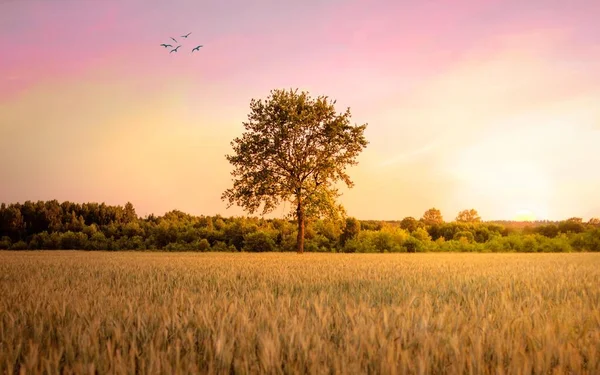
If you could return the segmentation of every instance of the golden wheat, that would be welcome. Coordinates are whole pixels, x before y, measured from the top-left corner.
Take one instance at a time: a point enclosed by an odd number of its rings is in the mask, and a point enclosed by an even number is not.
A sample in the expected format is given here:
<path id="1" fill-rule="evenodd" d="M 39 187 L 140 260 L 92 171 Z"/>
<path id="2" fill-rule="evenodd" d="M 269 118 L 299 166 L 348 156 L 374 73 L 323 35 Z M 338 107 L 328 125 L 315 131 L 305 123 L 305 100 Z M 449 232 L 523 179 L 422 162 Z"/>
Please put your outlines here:
<path id="1" fill-rule="evenodd" d="M 138 373 L 147 374 L 220 373 L 277 373 L 493 374 L 600 374 L 600 254 L 328 254 L 128 253 L 51 251 L 43 252 L 0 252 L 0 373 Z"/>

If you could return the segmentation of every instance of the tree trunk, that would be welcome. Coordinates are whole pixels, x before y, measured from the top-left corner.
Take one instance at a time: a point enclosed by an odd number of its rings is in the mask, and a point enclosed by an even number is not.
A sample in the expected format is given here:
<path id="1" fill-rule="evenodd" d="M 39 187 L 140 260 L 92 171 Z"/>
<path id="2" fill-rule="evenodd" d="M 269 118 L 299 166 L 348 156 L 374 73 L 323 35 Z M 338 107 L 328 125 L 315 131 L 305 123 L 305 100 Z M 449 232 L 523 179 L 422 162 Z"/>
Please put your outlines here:
<path id="1" fill-rule="evenodd" d="M 298 203 L 297 210 L 298 234 L 297 235 L 297 253 L 302 254 L 304 250 L 304 240 L 305 224 L 304 209 L 300 195 L 298 193 L 297 199 Z"/>

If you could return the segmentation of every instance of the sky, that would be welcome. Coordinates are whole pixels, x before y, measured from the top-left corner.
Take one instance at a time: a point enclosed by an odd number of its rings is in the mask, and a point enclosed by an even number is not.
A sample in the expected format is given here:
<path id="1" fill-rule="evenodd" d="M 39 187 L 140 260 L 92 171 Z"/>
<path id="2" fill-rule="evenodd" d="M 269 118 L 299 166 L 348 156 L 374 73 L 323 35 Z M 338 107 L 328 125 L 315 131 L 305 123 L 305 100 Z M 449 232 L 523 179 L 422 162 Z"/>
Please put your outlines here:
<path id="1" fill-rule="evenodd" d="M 408 216 L 419 218 L 428 208 L 437 207 L 448 222 L 461 210 L 475 208 L 484 220 L 508 220 L 519 218 L 558 220 L 574 217 L 600 217 L 600 22 L 600 0 L 446 0 L 394 1 L 316 0 L 294 1 L 268 0 L 165 1 L 147 0 L 0 0 L 0 173 L 0 203 L 48 200 L 118 204 L 133 203 L 139 215 L 161 214 L 174 209 L 197 215 L 243 216 L 240 207 L 227 208 L 220 196 L 232 183 L 226 155 L 231 152 L 230 140 L 242 134 L 251 98 L 266 98 L 271 90 L 296 88 L 337 100 L 336 108 L 340 113 L 350 106 L 353 124 L 368 124 L 365 135 L 370 143 L 349 172 L 356 186 L 344 190 L 340 200 L 349 215 L 361 219 L 398 220 Z M 159 45 L 170 41 L 173 36 L 184 45 L 174 54 Z M 191 53 L 191 48 L 202 43 L 200 51 Z M 279 218 L 287 208 L 272 213 Z M 192 32 L 186 40 L 179 36 Z"/>

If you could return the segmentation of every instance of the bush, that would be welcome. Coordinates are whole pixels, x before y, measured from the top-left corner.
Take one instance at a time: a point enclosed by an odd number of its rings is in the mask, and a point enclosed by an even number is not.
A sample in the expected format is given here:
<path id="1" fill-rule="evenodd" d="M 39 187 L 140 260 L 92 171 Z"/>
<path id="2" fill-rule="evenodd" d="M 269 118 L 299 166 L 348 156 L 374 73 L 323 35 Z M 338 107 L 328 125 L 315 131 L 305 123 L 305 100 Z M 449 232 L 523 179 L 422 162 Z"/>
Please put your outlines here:
<path id="1" fill-rule="evenodd" d="M 253 252 L 270 252 L 274 251 L 275 247 L 275 241 L 270 236 L 263 232 L 259 231 L 248 234 L 244 236 L 244 251 Z"/>
<path id="2" fill-rule="evenodd" d="M 488 241 L 492 236 L 493 235 L 488 228 L 482 225 L 476 228 L 474 232 L 474 241 L 478 243 L 484 243 Z"/>
<path id="3" fill-rule="evenodd" d="M 345 226 L 341 235 L 340 236 L 340 242 L 342 246 L 345 246 L 346 242 L 355 239 L 361 231 L 361 222 L 354 218 L 347 218 L 345 222 Z"/>
<path id="4" fill-rule="evenodd" d="M 171 242 L 165 246 L 165 250 L 168 251 L 186 251 L 190 250 L 190 246 L 188 244 L 175 242 Z"/>
<path id="5" fill-rule="evenodd" d="M 213 245 L 211 247 L 212 251 L 229 252 L 236 252 L 237 250 L 234 245 L 228 245 L 224 242 L 222 241 L 218 241 Z"/>
<path id="6" fill-rule="evenodd" d="M 521 243 L 521 246 L 520 251 L 529 253 L 538 251 L 538 243 L 536 240 L 535 235 L 526 235 L 523 239 Z"/>
<path id="7" fill-rule="evenodd" d="M 469 231 L 464 230 L 454 234 L 453 239 L 454 240 L 460 241 L 463 238 L 465 238 L 468 244 L 474 242 L 474 234 Z"/>
<path id="8" fill-rule="evenodd" d="M 516 234 L 512 234 L 508 236 L 503 238 L 506 249 L 503 251 L 521 251 L 522 247 L 522 240 L 520 236 Z"/>
<path id="9" fill-rule="evenodd" d="M 578 234 L 571 237 L 570 241 L 570 245 L 574 250 L 581 251 L 585 250 L 587 246 L 586 236 L 583 234 Z"/>
<path id="10" fill-rule="evenodd" d="M 314 237 L 307 241 L 305 241 L 305 247 L 306 251 L 315 252 L 330 252 L 335 251 L 336 247 L 336 243 L 331 241 L 330 239 L 325 236 L 321 234 L 316 234 Z"/>
<path id="11" fill-rule="evenodd" d="M 0 240 L 0 250 L 9 250 L 12 244 L 11 238 L 7 236 L 3 236 Z"/>
<path id="12" fill-rule="evenodd" d="M 413 237 L 418 240 L 424 243 L 430 242 L 432 238 L 426 230 L 422 228 L 417 228 L 412 234 Z"/>
<path id="13" fill-rule="evenodd" d="M 88 239 L 87 235 L 81 232 L 74 233 L 76 232 L 67 231 L 61 235 L 60 244 L 60 248 L 69 250 L 76 249 L 86 249 L 86 243 Z"/>
<path id="14" fill-rule="evenodd" d="M 435 242 L 437 251 L 448 252 L 474 252 L 483 251 L 485 247 L 485 244 L 469 243 L 466 237 L 460 237 L 460 240 L 439 241 L 439 240 Z"/>
<path id="15" fill-rule="evenodd" d="M 28 248 L 28 247 L 27 243 L 21 240 L 13 244 L 12 245 L 10 248 L 12 250 L 27 250 Z"/>
<path id="16" fill-rule="evenodd" d="M 29 249 L 34 250 L 44 249 L 45 238 L 49 237 L 49 234 L 45 231 L 37 234 L 34 234 L 30 240 L 28 246 Z"/>
<path id="17" fill-rule="evenodd" d="M 360 232 L 357 239 L 357 242 L 352 244 L 348 249 L 352 249 L 356 252 L 366 253 L 385 252 L 400 252 L 404 251 L 402 245 L 404 241 L 408 236 L 407 232 L 398 228 L 390 228 L 386 227 L 379 231 L 371 230 L 365 230 Z"/>
<path id="18" fill-rule="evenodd" d="M 571 252 L 572 248 L 566 235 L 562 233 L 556 237 L 552 239 L 548 239 L 541 244 L 539 251 L 546 252 Z"/>
<path id="19" fill-rule="evenodd" d="M 110 248 L 108 244 L 108 242 L 103 232 L 97 231 L 99 232 L 94 233 L 87 242 L 86 249 L 89 250 L 109 250 Z"/>
<path id="20" fill-rule="evenodd" d="M 146 248 L 143 237 L 138 235 L 137 235 L 130 238 L 129 239 L 127 243 L 128 243 L 130 249 L 137 250 L 142 250 L 146 249 Z"/>
<path id="21" fill-rule="evenodd" d="M 200 251 L 204 252 L 210 250 L 210 244 L 208 240 L 204 238 L 200 240 L 194 242 L 194 249 Z"/>
<path id="22" fill-rule="evenodd" d="M 413 237 L 409 237 L 404 241 L 403 246 L 406 252 L 410 253 L 423 252 L 425 247 L 422 241 Z"/>
<path id="23" fill-rule="evenodd" d="M 600 229 L 594 229 L 586 234 L 585 238 L 586 246 L 584 250 L 597 252 L 600 251 Z"/>
<path id="24" fill-rule="evenodd" d="M 357 239 L 351 239 L 346 241 L 342 249 L 343 253 L 353 253 L 360 252 L 360 241 Z"/>
<path id="25" fill-rule="evenodd" d="M 503 237 L 494 237 L 484 244 L 484 250 L 492 252 L 502 252 L 507 251 L 507 246 L 506 248 L 505 242 L 506 242 Z"/>
<path id="26" fill-rule="evenodd" d="M 375 233 L 374 233 L 370 239 L 374 248 L 379 252 L 383 253 L 384 252 L 389 252 L 393 250 L 395 246 L 391 233 L 385 232 L 380 231 Z"/>

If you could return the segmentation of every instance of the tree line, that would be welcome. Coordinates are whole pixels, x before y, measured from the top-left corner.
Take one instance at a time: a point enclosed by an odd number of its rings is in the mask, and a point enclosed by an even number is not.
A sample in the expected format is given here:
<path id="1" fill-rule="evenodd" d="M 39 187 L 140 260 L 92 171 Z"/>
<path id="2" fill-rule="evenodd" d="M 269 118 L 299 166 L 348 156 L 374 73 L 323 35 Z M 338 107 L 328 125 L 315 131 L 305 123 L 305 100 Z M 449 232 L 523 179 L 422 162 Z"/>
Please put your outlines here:
<path id="1" fill-rule="evenodd" d="M 195 216 L 174 209 L 161 216 L 151 215 L 139 218 L 131 202 L 121 206 L 112 206 L 101 203 L 77 203 L 52 201 L 0 204 L 0 249 L 21 250 L 49 249 L 199 251 L 246 251 L 251 252 L 296 251 L 298 230 L 296 220 L 249 217 Z M 579 217 L 556 222 L 484 222 L 474 209 L 461 211 L 453 221 L 445 221 L 438 209 L 433 208 L 426 211 L 420 219 L 409 217 L 396 221 L 359 220 L 351 217 L 344 217 L 307 220 L 305 228 L 305 252 L 423 252 L 427 251 L 510 252 L 549 252 L 600 251 L 600 220 L 595 218 L 586 223 Z"/>

